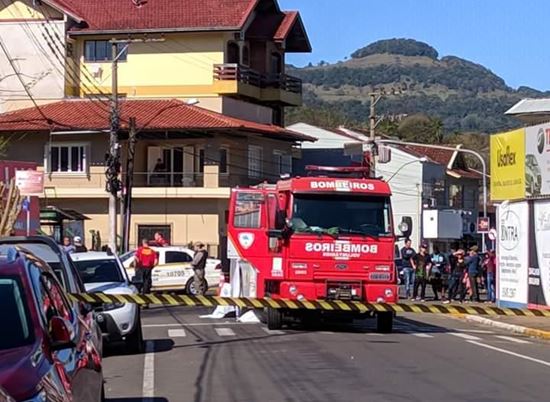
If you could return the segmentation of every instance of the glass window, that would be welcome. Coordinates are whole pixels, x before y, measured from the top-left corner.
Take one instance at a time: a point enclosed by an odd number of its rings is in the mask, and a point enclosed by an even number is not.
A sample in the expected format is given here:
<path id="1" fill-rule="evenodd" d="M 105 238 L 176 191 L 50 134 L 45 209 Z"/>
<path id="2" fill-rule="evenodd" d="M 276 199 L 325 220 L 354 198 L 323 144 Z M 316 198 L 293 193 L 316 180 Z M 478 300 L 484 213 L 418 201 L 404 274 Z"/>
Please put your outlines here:
<path id="1" fill-rule="evenodd" d="M 32 329 L 32 325 L 29 317 L 28 308 L 21 285 L 17 277 L 8 276 L 0 277 L 0 306 L 3 306 L 0 310 L 0 321 L 4 327 L 10 329 L 0 331 L 0 350 L 16 348 L 24 346 L 32 343 L 34 339 Z"/>
<path id="2" fill-rule="evenodd" d="M 87 168 L 87 164 L 85 150 L 85 145 L 82 144 L 66 145 L 59 144 L 50 146 L 49 159 L 49 172 L 51 173 L 62 172 L 85 173 Z"/>
<path id="3" fill-rule="evenodd" d="M 104 40 L 89 40 L 85 42 L 84 53 L 84 57 L 85 61 L 96 62 L 104 62 L 112 60 L 112 51 L 111 42 Z M 118 60 L 121 61 L 127 61 L 127 48 L 120 56 Z M 120 52 L 125 48 L 126 44 L 124 43 L 117 43 L 117 51 Z"/>
<path id="4" fill-rule="evenodd" d="M 249 178 L 262 178 L 262 148 L 258 146 L 250 145 L 248 149 L 248 174 Z"/>
<path id="5" fill-rule="evenodd" d="M 264 196 L 259 193 L 253 193 L 241 192 L 237 194 L 235 205 L 234 218 L 234 226 L 240 228 L 261 228 L 261 216 L 262 206 L 264 203 Z"/>
<path id="6" fill-rule="evenodd" d="M 88 260 L 74 261 L 74 263 L 82 280 L 85 284 L 88 283 L 115 282 L 123 282 L 124 280 L 120 268 L 115 259 L 103 259 L 99 260 Z"/>
<path id="7" fill-rule="evenodd" d="M 154 238 L 155 233 L 159 232 L 170 244 L 172 243 L 171 232 L 171 225 L 138 225 L 138 245 L 141 245 L 142 240 L 145 239 L 152 241 Z"/>
<path id="8" fill-rule="evenodd" d="M 228 174 L 228 148 L 220 148 L 219 151 L 218 161 L 219 165 L 219 173 Z M 206 159 L 205 156 L 205 150 L 200 148 L 199 153 L 199 172 L 204 174 L 204 167 Z"/>
<path id="9" fill-rule="evenodd" d="M 292 156 L 285 153 L 281 151 L 274 151 L 274 161 L 277 172 L 275 172 L 279 175 L 286 174 L 292 174 Z"/>
<path id="10" fill-rule="evenodd" d="M 375 236 L 392 235 L 390 202 L 387 197 L 348 195 L 309 195 L 302 194 L 294 196 L 293 215 L 291 220 L 293 228 L 296 232 L 317 234 L 327 231 L 340 234 L 362 234 Z"/>
<path id="11" fill-rule="evenodd" d="M 457 208 L 458 209 L 463 208 L 463 189 L 461 185 L 451 184 L 449 188 L 449 206 L 453 208 Z"/>
<path id="12" fill-rule="evenodd" d="M 166 264 L 175 263 L 187 263 L 192 261 L 192 259 L 190 255 L 184 252 L 167 251 L 165 255 L 165 262 Z"/>

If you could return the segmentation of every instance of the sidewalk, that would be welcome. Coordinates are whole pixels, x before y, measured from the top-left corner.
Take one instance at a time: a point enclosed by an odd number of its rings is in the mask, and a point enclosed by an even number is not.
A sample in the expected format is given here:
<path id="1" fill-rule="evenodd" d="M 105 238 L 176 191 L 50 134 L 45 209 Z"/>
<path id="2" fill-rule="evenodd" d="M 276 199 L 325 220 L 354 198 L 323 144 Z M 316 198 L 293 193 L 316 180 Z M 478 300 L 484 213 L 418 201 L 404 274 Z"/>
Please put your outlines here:
<path id="1" fill-rule="evenodd" d="M 469 322 L 471 322 L 486 325 L 505 330 L 516 333 L 543 339 L 550 340 L 550 318 L 544 317 L 525 317 L 503 316 L 485 316 L 465 315 L 461 317 Z"/>

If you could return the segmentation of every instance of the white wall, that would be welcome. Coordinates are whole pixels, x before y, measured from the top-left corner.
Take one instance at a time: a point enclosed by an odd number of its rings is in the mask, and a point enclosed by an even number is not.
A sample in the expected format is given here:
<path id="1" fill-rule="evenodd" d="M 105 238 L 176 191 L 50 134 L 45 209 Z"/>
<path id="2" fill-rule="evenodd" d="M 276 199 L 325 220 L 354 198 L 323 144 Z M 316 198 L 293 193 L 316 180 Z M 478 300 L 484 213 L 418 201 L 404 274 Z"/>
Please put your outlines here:
<path id="1" fill-rule="evenodd" d="M 314 142 L 302 142 L 302 149 L 344 149 L 344 144 L 356 142 L 352 139 L 325 129 L 304 123 L 296 123 L 286 127 L 287 129 L 313 137 L 318 139 Z"/>
<path id="2" fill-rule="evenodd" d="M 400 223 L 403 216 L 410 216 L 413 221 L 413 231 L 411 235 L 413 246 L 417 251 L 421 238 L 421 228 L 422 188 L 423 164 L 419 162 L 417 158 L 401 151 L 392 148 L 392 157 L 390 162 L 385 164 L 377 164 L 376 169 L 377 176 L 381 176 L 387 181 L 396 171 L 400 171 L 388 182 L 393 193 L 392 202 L 394 221 L 396 225 Z"/>
<path id="3" fill-rule="evenodd" d="M 64 53 L 65 47 L 64 21 L 51 21 L 47 23 L 40 21 L 28 21 L 26 22 L 0 22 L 0 36 L 31 94 L 39 104 L 47 103 L 64 98 L 64 62 L 62 56 L 53 54 L 44 36 L 50 41 L 48 34 L 54 37 L 53 43 Z M 32 105 L 4 52 L 0 52 L 0 113 L 25 107 L 31 107 Z M 56 38 L 54 32 L 58 33 Z"/>

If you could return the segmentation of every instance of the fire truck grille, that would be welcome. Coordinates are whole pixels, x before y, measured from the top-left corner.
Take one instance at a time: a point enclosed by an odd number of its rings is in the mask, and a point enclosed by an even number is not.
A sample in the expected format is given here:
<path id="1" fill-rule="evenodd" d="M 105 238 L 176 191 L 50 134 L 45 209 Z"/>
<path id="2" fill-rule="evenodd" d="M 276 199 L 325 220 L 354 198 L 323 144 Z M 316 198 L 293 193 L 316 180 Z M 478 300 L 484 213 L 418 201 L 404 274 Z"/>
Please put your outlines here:
<path id="1" fill-rule="evenodd" d="M 361 300 L 361 296 L 362 284 L 360 281 L 356 282 L 327 281 L 326 289 L 327 293 L 326 298 L 329 300 Z"/>

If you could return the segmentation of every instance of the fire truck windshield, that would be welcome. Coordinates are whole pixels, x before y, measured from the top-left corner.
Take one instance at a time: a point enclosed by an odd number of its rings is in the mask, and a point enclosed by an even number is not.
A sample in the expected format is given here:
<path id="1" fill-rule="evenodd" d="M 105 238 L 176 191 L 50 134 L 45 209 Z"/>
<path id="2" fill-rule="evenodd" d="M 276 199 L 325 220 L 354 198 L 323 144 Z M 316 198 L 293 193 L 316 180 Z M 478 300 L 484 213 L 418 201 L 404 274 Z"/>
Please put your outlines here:
<path id="1" fill-rule="evenodd" d="M 384 236 L 393 235 L 391 220 L 391 211 L 389 197 L 338 194 L 334 195 L 320 194 L 297 194 L 294 196 L 293 211 L 291 221 L 293 232 L 298 233 L 327 234 L 333 236 L 343 234 L 377 236 Z"/>

